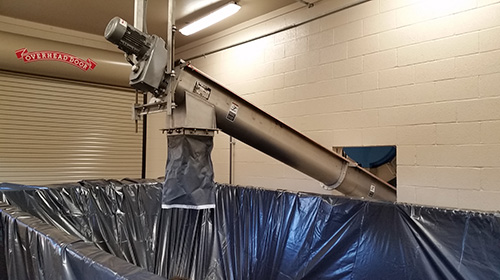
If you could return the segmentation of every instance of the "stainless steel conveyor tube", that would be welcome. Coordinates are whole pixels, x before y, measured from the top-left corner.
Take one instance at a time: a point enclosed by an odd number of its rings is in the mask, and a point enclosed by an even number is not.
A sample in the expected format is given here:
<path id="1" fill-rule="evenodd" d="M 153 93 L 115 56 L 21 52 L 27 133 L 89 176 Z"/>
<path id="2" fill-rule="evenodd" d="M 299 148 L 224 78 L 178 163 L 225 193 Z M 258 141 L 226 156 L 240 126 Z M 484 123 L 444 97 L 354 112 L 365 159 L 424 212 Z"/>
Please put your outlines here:
<path id="1" fill-rule="evenodd" d="M 225 133 L 302 172 L 321 182 L 326 186 L 330 186 L 343 193 L 347 196 L 369 198 L 377 200 L 396 201 L 396 189 L 367 171 L 343 157 L 327 149 L 268 114 L 258 108 L 219 84 L 192 65 L 188 64 L 177 69 L 177 82 L 175 93 L 177 102 L 183 100 L 183 94 L 197 92 L 196 88 L 202 85 L 205 89 L 202 97 L 215 107 L 216 126 Z"/>
<path id="2" fill-rule="evenodd" d="M 396 201 L 396 189 L 350 161 L 323 147 L 230 91 L 191 65 L 181 62 L 171 71 L 173 43 L 170 39 L 166 44 L 159 36 L 146 34 L 117 16 L 109 22 L 104 35 L 107 40 L 115 44 L 126 53 L 127 60 L 133 65 L 129 80 L 132 87 L 143 92 L 151 92 L 155 99 L 147 104 L 136 104 L 134 108 L 134 117 L 137 121 L 141 115 L 157 112 L 167 112 L 167 131 L 170 135 L 181 134 L 191 134 L 211 137 L 214 131 L 218 129 L 278 160 L 320 181 L 329 189 L 335 189 L 349 196 L 380 200 Z M 169 13 L 170 20 L 173 13 Z"/>

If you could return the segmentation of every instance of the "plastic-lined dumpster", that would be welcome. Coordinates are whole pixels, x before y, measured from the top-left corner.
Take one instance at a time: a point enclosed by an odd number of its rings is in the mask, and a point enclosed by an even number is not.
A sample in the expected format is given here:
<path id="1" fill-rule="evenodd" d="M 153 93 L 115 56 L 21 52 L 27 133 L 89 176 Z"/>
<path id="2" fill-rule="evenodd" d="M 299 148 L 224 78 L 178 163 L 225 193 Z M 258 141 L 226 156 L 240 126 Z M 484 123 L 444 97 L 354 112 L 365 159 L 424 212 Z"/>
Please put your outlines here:
<path id="1" fill-rule="evenodd" d="M 238 187 L 218 184 L 215 190 L 216 209 L 193 210 L 189 209 L 161 209 L 161 181 L 99 180 L 34 189 L 26 188 L 18 190 L 12 185 L 1 184 L 5 200 L 31 215 L 22 214 L 15 207 L 3 205 L 1 209 L 1 235 L 8 279 L 149 279 L 178 276 L 194 279 L 493 279 L 500 278 L 500 217 L 498 213 L 451 210 L 384 202 L 376 202 L 337 197 Z"/>

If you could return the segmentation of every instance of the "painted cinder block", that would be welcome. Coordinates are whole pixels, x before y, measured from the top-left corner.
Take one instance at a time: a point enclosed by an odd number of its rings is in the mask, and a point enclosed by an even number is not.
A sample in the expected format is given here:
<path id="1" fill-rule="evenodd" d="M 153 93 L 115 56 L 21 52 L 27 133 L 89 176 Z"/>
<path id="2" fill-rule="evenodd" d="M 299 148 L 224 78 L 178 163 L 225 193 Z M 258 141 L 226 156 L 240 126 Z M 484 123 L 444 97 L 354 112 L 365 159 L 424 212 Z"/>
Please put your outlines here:
<path id="1" fill-rule="evenodd" d="M 498 0 L 478 0 L 477 3 L 478 7 L 482 6 L 489 5 L 493 4 L 498 3 Z"/>
<path id="2" fill-rule="evenodd" d="M 307 90 L 307 85 L 302 85 L 304 86 L 292 87 L 286 87 L 279 89 L 277 89 L 273 90 L 273 104 L 280 103 L 285 103 L 297 100 L 297 93 L 304 92 L 303 90 Z"/>
<path id="3" fill-rule="evenodd" d="M 399 107 L 392 107 L 382 108 L 378 110 L 379 122 L 379 126 L 398 126 L 414 124 L 416 123 L 414 119 L 414 106 L 401 106 Z"/>
<path id="4" fill-rule="evenodd" d="M 459 190 L 459 207 L 466 209 L 480 209 L 488 211 L 498 211 L 498 201 L 500 201 L 500 191 L 487 191 L 465 190 Z"/>
<path id="5" fill-rule="evenodd" d="M 400 184 L 398 179 L 397 196 L 397 200 L 398 202 L 407 203 L 415 203 L 416 199 L 416 187 L 412 186 L 404 185 Z"/>
<path id="6" fill-rule="evenodd" d="M 424 83 L 407 85 L 394 88 L 396 92 L 396 105 L 414 105 L 435 102 L 436 100 L 436 94 L 435 83 L 431 82 L 427 82 L 429 83 Z"/>
<path id="7" fill-rule="evenodd" d="M 231 89 L 264 106 L 265 110 L 327 147 L 396 144 L 398 148 L 398 201 L 446 207 L 460 207 L 488 210 L 500 210 L 498 205 L 500 158 L 500 45 L 500 2 L 488 0 L 426 1 L 414 0 L 376 0 L 320 19 L 275 35 L 263 45 L 255 44 L 222 53 L 201 64 L 217 79 L 229 83 Z M 264 164 L 266 176 L 259 175 L 256 168 L 251 175 L 241 168 L 237 169 L 236 183 L 276 187 L 289 184 L 298 190 L 300 183 L 315 190 L 315 181 L 298 175 L 279 164 L 275 164 L 259 152 L 238 145 L 236 161 L 248 164 Z M 347 3 L 347 1 L 321 1 L 307 13 L 318 15 L 327 10 Z M 274 22 L 295 23 L 307 15 L 293 12 Z M 222 145 L 215 164 L 224 164 L 227 147 Z"/>
<path id="8" fill-rule="evenodd" d="M 382 70 L 396 67 L 397 63 L 397 52 L 394 48 L 394 50 L 390 50 L 369 54 L 363 56 L 363 62 L 364 72 L 369 72 Z"/>
<path id="9" fill-rule="evenodd" d="M 308 83 L 307 74 L 307 69 L 303 69 L 295 71 L 286 73 L 284 77 L 284 83 L 285 87 L 295 86 L 304 84 Z"/>
<path id="10" fill-rule="evenodd" d="M 363 61 L 362 57 L 355 57 L 357 58 L 352 58 L 336 62 L 333 63 L 333 76 L 334 78 L 345 77 L 363 73 Z"/>
<path id="11" fill-rule="evenodd" d="M 498 109 L 500 105 L 500 97 L 496 97 L 492 98 L 488 98 L 469 100 L 462 101 L 456 102 L 457 106 L 457 120 L 461 122 L 470 121 L 479 121 L 496 120 L 500 119 L 500 110 Z"/>
<path id="12" fill-rule="evenodd" d="M 334 133 L 334 142 L 333 146 L 349 147 L 350 146 L 362 146 L 363 142 L 362 129 L 347 129 L 343 130 L 335 130 Z"/>
<path id="13" fill-rule="evenodd" d="M 354 57 L 358 56 L 377 52 L 379 49 L 379 42 L 378 35 L 373 35 L 367 36 L 357 39 L 348 42 L 348 56 L 350 57 Z"/>
<path id="14" fill-rule="evenodd" d="M 246 77 L 245 76 L 241 76 L 241 80 L 244 81 L 250 79 L 255 79 L 268 77 L 273 75 L 273 67 L 274 63 L 272 62 L 267 61 L 262 63 L 258 63 L 248 68 L 249 73 L 248 73 Z"/>
<path id="15" fill-rule="evenodd" d="M 312 85 L 310 84 L 305 84 L 303 85 L 296 86 L 290 87 L 286 87 L 279 89 L 275 89 L 273 92 L 273 103 L 287 103 L 291 102 L 305 99 L 309 98 L 309 95 L 303 94 L 312 90 Z"/>
<path id="16" fill-rule="evenodd" d="M 400 8 L 396 10 L 396 20 L 397 26 L 404 26 L 411 25 L 427 20 L 432 19 L 433 17 L 432 13 L 429 12 L 429 7 L 428 1 L 421 1 L 408 6 Z"/>
<path id="17" fill-rule="evenodd" d="M 396 105 L 402 105 L 421 104 L 445 101 L 450 101 L 470 99 L 475 99 L 479 97 L 478 80 L 478 76 L 474 77 L 470 77 L 437 81 L 433 82 L 433 81 L 399 87 L 395 88 L 396 92 Z"/>
<path id="18" fill-rule="evenodd" d="M 455 62 L 454 57 L 450 59 L 441 60 L 415 65 L 415 82 L 418 83 L 433 81 L 437 81 L 451 79 L 455 77 L 455 72 L 454 70 L 455 66 Z"/>
<path id="19" fill-rule="evenodd" d="M 473 167 L 440 167 L 435 169 L 435 180 L 436 187 L 442 188 L 457 189 L 480 190 L 481 176 L 481 169 Z"/>
<path id="20" fill-rule="evenodd" d="M 323 130 L 317 131 L 308 131 L 308 128 L 305 128 L 300 131 L 303 131 L 305 135 L 312 139 L 321 145 L 325 147 L 328 147 L 333 141 L 333 132 L 329 131 L 321 131 Z"/>
<path id="21" fill-rule="evenodd" d="M 416 146 L 414 145 L 405 145 L 398 143 L 397 144 L 397 166 L 414 165 L 416 164 Z"/>
<path id="22" fill-rule="evenodd" d="M 324 125 L 324 129 L 331 129 L 335 130 L 340 129 L 355 129 L 360 128 L 379 127 L 379 115 L 377 110 L 364 110 L 360 111 L 358 110 L 356 111 L 348 111 L 324 115 L 324 117 L 329 119 L 322 121 Z"/>
<path id="23" fill-rule="evenodd" d="M 396 26 L 396 12 L 394 10 L 376 15 L 363 19 L 363 27 L 364 35 L 369 35 L 379 33 L 385 31 L 394 29 Z"/>
<path id="24" fill-rule="evenodd" d="M 321 50 L 314 50 L 303 53 L 291 57 L 295 58 L 295 66 L 297 70 L 316 66 L 317 65 L 325 63 L 327 63 L 330 61 L 322 61 L 321 58 Z"/>
<path id="25" fill-rule="evenodd" d="M 374 72 L 370 72 L 372 73 L 367 73 L 348 77 L 347 81 L 348 85 L 348 91 L 349 93 L 353 93 L 372 90 L 376 90 L 378 87 L 378 73 Z"/>
<path id="26" fill-rule="evenodd" d="M 480 144 L 476 144 L 474 145 L 435 145 L 429 146 L 425 145 L 421 146 L 417 146 L 417 165 L 426 166 L 444 166 L 467 167 L 478 167 L 478 168 L 499 166 L 500 162 L 500 158 L 497 156 L 500 152 L 500 144 L 495 145 L 491 144 L 486 145 Z"/>
<path id="27" fill-rule="evenodd" d="M 444 123 L 455 122 L 457 119 L 457 107 L 456 103 L 450 102 L 441 102 L 439 103 L 434 103 L 417 105 L 413 107 L 413 111 L 415 124 L 427 124 Z"/>
<path id="28" fill-rule="evenodd" d="M 360 93 L 356 94 L 349 94 L 337 95 L 312 99 L 307 99 L 299 102 L 298 106 L 302 108 L 296 110 L 303 110 L 304 114 L 309 114 L 313 113 L 318 114 L 325 114 L 335 112 L 358 111 L 362 108 L 362 97 Z"/>
<path id="29" fill-rule="evenodd" d="M 404 7 L 410 5 L 419 1 L 420 0 L 380 0 L 380 11 L 382 12 L 390 10 L 392 10 Z"/>
<path id="30" fill-rule="evenodd" d="M 267 162 L 262 162 L 258 164 L 251 162 L 238 162 L 235 166 L 235 170 L 239 169 L 240 170 L 244 170 L 244 175 L 249 176 L 258 177 L 279 178 L 283 177 L 281 172 L 275 172 L 280 169 L 278 162 L 269 161 Z"/>
<path id="31" fill-rule="evenodd" d="M 331 64 L 325 64 L 314 67 L 308 68 L 307 71 L 307 77 L 308 83 L 312 83 L 321 81 L 326 80 L 332 79 L 333 75 L 333 65 Z"/>
<path id="32" fill-rule="evenodd" d="M 459 191 L 455 189 L 430 188 L 421 187 L 416 187 L 416 202 L 419 204 L 434 206 L 438 206 L 448 208 L 458 208 L 460 204 L 459 201 Z"/>
<path id="33" fill-rule="evenodd" d="M 269 163 L 270 159 L 270 157 L 261 152 L 250 147 L 244 143 L 240 141 L 233 138 L 233 141 L 235 141 L 234 148 L 234 156 L 237 157 L 237 162 L 248 163 Z"/>
<path id="34" fill-rule="evenodd" d="M 471 99 L 475 99 L 479 97 L 479 79 L 476 75 L 472 77 L 468 77 L 448 80 L 438 81 L 433 83 L 434 89 L 434 101 L 449 101 Z"/>
<path id="35" fill-rule="evenodd" d="M 453 145 L 470 144 L 475 144 L 480 143 L 481 135 L 481 126 L 479 122 L 469 122 L 465 123 L 436 124 L 436 132 L 437 136 L 436 143 L 439 144 L 449 144 Z"/>
<path id="36" fill-rule="evenodd" d="M 410 125 L 408 126 L 398 126 L 396 132 L 396 142 L 401 145 L 419 145 L 436 144 L 436 125 Z"/>
<path id="37" fill-rule="evenodd" d="M 418 27 L 412 26 L 406 26 L 400 28 L 394 29 L 379 33 L 379 44 L 380 50 L 385 50 L 403 47 L 403 46 L 407 46 L 422 42 L 422 36 Z"/>
<path id="38" fill-rule="evenodd" d="M 492 168 L 482 168 L 480 171 L 480 186 L 481 190 L 488 191 L 500 191 L 500 168 L 496 167 Z"/>
<path id="39" fill-rule="evenodd" d="M 296 65 L 295 57 L 288 57 L 283 59 L 274 61 L 273 66 L 273 74 L 279 74 L 283 73 L 290 72 L 294 71 L 296 69 L 295 65 Z"/>
<path id="40" fill-rule="evenodd" d="M 325 30 L 330 30 L 333 28 L 324 28 L 323 30 L 323 26 L 320 21 L 312 21 L 296 27 L 297 28 L 293 28 L 297 31 L 295 33 L 297 38 L 303 37 L 307 37 Z"/>
<path id="41" fill-rule="evenodd" d="M 331 79 L 310 84 L 306 85 L 308 86 L 307 91 L 303 91 L 297 94 L 303 98 L 311 98 L 327 96 L 339 95 L 347 93 L 347 78 L 334 78 L 336 79 Z"/>
<path id="42" fill-rule="evenodd" d="M 492 121 L 481 121 L 480 124 L 480 138 L 480 142 L 486 144 L 499 144 L 500 142 L 500 122 L 499 120 L 496 120 Z"/>
<path id="43" fill-rule="evenodd" d="M 465 77 L 491 74 L 500 72 L 500 64 L 497 62 L 500 61 L 500 50 L 458 57 L 455 60 L 455 68 L 457 77 Z"/>
<path id="44" fill-rule="evenodd" d="M 339 43 L 334 45 L 323 48 L 319 50 L 319 60 L 320 64 L 333 62 L 342 60 L 347 59 L 348 55 L 348 48 L 347 43 Z"/>
<path id="45" fill-rule="evenodd" d="M 479 95 L 482 97 L 500 97 L 500 73 L 492 73 L 494 74 L 483 75 L 479 76 L 478 81 L 479 79 Z"/>
<path id="46" fill-rule="evenodd" d="M 319 20 L 320 26 L 322 30 L 332 29 L 337 27 L 342 26 L 350 22 L 350 20 L 349 15 L 347 10 L 343 10 L 343 11 L 338 12 L 333 16 L 324 17 Z M 328 2 L 334 2 L 332 1 L 325 1 Z"/>
<path id="47" fill-rule="evenodd" d="M 398 65 L 401 66 L 450 58 L 477 53 L 479 49 L 479 43 L 478 39 L 479 37 L 477 33 L 470 33 L 462 35 L 444 38 L 416 44 L 399 48 L 398 51 Z"/>
<path id="48" fill-rule="evenodd" d="M 427 21 L 421 22 L 417 24 L 413 25 L 415 29 L 414 30 L 419 33 L 420 42 L 424 42 L 429 41 L 442 39 L 451 37 L 455 35 L 455 22 L 452 17 L 448 16 L 449 17 L 438 18 Z"/>
<path id="49" fill-rule="evenodd" d="M 334 34 L 333 30 L 326 30 L 319 33 L 312 35 L 311 34 L 308 38 L 309 50 L 312 50 L 319 49 L 333 45 L 334 41 Z"/>
<path id="50" fill-rule="evenodd" d="M 484 52 L 489 51 L 496 50 L 500 49 L 500 28 L 496 26 L 496 28 L 489 29 L 487 30 L 483 30 L 479 32 L 479 51 Z"/>
<path id="51" fill-rule="evenodd" d="M 391 69 L 385 70 L 379 72 L 379 87 L 382 88 L 400 86 L 411 84 L 415 83 L 415 70 L 414 66 L 407 66 L 403 67 L 399 67 Z"/>
<path id="52" fill-rule="evenodd" d="M 273 36 L 274 44 L 277 45 L 289 42 L 297 38 L 296 31 L 298 30 L 293 28 L 278 33 Z"/>
<path id="53" fill-rule="evenodd" d="M 399 26 L 414 24 L 419 22 L 428 21 L 437 18 L 450 16 L 454 14 L 466 11 L 471 9 L 476 8 L 476 0 L 456 0 L 454 1 L 419 1 L 409 6 L 404 7 L 397 10 L 397 22 Z"/>
<path id="54" fill-rule="evenodd" d="M 290 41 L 285 44 L 285 57 L 291 56 L 303 53 L 308 51 L 308 38 L 306 37 L 302 37 Z"/>
<path id="55" fill-rule="evenodd" d="M 283 44 L 278 44 L 273 46 L 267 47 L 264 51 L 264 61 L 268 62 L 272 62 L 274 61 L 283 59 L 285 56 L 285 45 Z"/>
<path id="56" fill-rule="evenodd" d="M 245 94 L 245 99 L 251 103 L 257 106 L 262 107 L 272 104 L 273 104 L 273 90 L 268 90 L 266 91 L 259 91 L 246 95 Z"/>
<path id="57" fill-rule="evenodd" d="M 369 17 L 375 15 L 379 13 L 379 0 L 372 0 L 356 6 L 352 8 L 347 10 L 349 19 L 351 21 L 355 21 Z"/>
<path id="58" fill-rule="evenodd" d="M 432 167 L 420 166 L 398 166 L 397 171 L 398 180 L 401 180 L 401 182 L 411 182 L 412 186 L 421 187 L 436 187 L 437 175 L 436 168 Z"/>
<path id="59" fill-rule="evenodd" d="M 492 6 L 481 7 L 464 12 L 454 15 L 455 27 L 455 33 L 460 34 L 482 30 L 488 29 L 500 25 L 500 17 L 498 17 L 498 11 L 500 7 L 499 5 L 490 5 Z"/>
<path id="60" fill-rule="evenodd" d="M 392 107 L 396 105 L 396 88 L 385 88 L 387 89 L 376 90 L 372 90 L 362 93 L 363 101 L 363 107 L 364 109 Z"/>
<path id="61" fill-rule="evenodd" d="M 372 128 L 365 128 L 362 133 L 363 141 L 363 146 L 379 146 L 394 145 L 396 141 L 395 142 L 394 136 L 396 133 L 396 127 L 376 127 Z"/>
<path id="62" fill-rule="evenodd" d="M 335 28 L 334 31 L 334 42 L 337 43 L 345 42 L 351 40 L 358 38 L 361 38 L 363 35 L 363 22 L 364 21 L 361 20 L 353 22 Z"/>
<path id="63" fill-rule="evenodd" d="M 277 89 L 285 87 L 284 86 L 284 79 L 285 75 L 283 74 L 279 74 L 277 75 L 269 76 L 258 80 L 258 81 L 261 86 L 260 90 L 258 91 L 265 91 Z"/>
<path id="64" fill-rule="evenodd" d="M 448 145 L 418 145 L 416 148 L 416 164 L 420 166 L 446 166 L 455 165 L 458 163 L 454 163 L 452 158 L 457 156 L 453 155 L 458 151 L 452 146 Z"/>

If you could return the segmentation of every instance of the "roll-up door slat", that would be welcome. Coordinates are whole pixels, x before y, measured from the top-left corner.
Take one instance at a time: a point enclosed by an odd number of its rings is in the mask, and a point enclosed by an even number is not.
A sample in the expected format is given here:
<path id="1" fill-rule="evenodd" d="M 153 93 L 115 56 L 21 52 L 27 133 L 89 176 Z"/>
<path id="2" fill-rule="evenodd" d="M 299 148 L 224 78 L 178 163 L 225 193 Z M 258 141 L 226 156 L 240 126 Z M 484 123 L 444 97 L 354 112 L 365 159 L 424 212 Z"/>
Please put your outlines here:
<path id="1" fill-rule="evenodd" d="M 130 89 L 114 87 L 99 86 L 78 82 L 11 73 L 0 71 L 0 182 L 6 182 L 36 185 L 77 181 L 85 179 L 104 178 L 108 179 L 137 178 L 141 176 L 142 138 L 142 128 L 139 122 L 138 133 L 135 132 L 135 125 L 131 118 L 131 107 L 135 100 L 135 95 Z"/>

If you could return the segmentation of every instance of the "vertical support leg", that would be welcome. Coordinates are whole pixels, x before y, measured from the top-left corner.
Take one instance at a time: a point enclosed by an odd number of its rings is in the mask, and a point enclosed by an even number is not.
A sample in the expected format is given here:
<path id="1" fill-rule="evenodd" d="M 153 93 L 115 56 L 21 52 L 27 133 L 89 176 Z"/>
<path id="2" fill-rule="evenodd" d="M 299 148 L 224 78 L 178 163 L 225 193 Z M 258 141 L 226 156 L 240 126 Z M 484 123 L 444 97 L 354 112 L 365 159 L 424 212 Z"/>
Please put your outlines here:
<path id="1" fill-rule="evenodd" d="M 168 0 L 167 3 L 167 29 L 166 40 L 167 50 L 169 53 L 169 60 L 167 64 L 167 68 L 166 70 L 167 74 L 172 74 L 172 71 L 174 67 L 173 63 L 174 59 L 174 36 L 175 28 L 174 9 L 175 1 L 173 0 Z"/>
<path id="2" fill-rule="evenodd" d="M 146 17 L 145 19 L 146 10 L 146 6 L 147 0 L 134 0 L 134 27 L 143 32 L 145 28 Z M 147 149 L 146 145 L 147 137 L 147 116 L 145 115 L 143 116 L 142 139 L 142 155 L 141 174 L 141 178 L 146 178 L 146 159 Z M 148 95 L 146 92 L 143 96 L 143 104 L 146 104 L 148 101 Z M 136 121 L 136 131 L 137 129 L 137 119 Z M 136 105 L 138 102 L 137 97 L 136 99 Z"/>
<path id="3" fill-rule="evenodd" d="M 145 25 L 145 17 L 146 5 L 145 5 L 147 0 L 134 0 L 134 27 L 141 31 L 144 31 Z"/>

